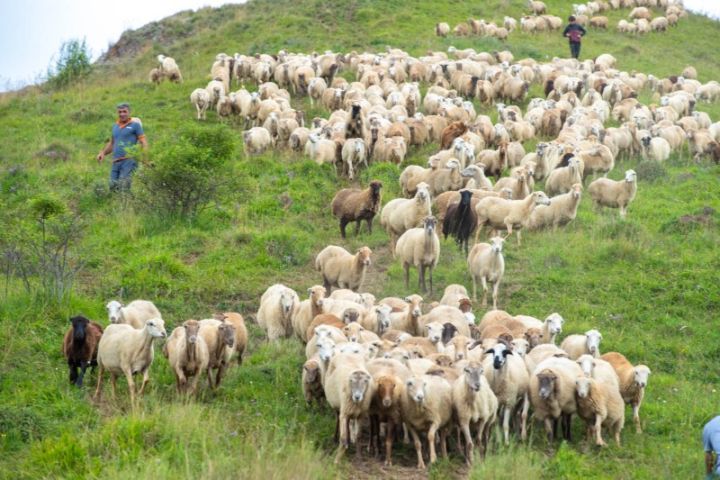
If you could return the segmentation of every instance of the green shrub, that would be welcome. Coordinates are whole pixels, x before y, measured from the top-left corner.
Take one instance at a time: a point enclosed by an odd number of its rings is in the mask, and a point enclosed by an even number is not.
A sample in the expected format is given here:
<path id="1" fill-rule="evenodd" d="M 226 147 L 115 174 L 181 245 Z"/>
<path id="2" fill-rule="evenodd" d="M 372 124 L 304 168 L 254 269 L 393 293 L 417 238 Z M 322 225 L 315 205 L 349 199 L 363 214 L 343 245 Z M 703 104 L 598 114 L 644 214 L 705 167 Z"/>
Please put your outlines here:
<path id="1" fill-rule="evenodd" d="M 640 181 L 653 182 L 659 179 L 666 178 L 667 173 L 664 167 L 658 162 L 654 160 L 644 160 L 639 163 L 635 169 Z"/>
<path id="2" fill-rule="evenodd" d="M 72 39 L 63 43 L 54 67 L 49 67 L 47 74 L 47 81 L 50 87 L 56 89 L 68 86 L 85 77 L 92 71 L 91 58 L 90 52 L 85 40 Z"/>

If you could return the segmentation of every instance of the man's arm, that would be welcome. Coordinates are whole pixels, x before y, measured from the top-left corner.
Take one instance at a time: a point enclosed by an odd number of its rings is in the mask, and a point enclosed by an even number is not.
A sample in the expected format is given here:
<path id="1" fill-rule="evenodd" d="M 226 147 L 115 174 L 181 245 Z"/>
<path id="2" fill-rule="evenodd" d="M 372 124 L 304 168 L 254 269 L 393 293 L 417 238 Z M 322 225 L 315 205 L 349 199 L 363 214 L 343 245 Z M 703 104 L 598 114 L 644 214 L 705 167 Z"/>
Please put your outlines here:
<path id="1" fill-rule="evenodd" d="M 113 146 L 113 139 L 111 138 L 105 146 L 96 157 L 98 163 L 102 162 L 104 158 L 104 156 L 112 152 Z"/>
<path id="2" fill-rule="evenodd" d="M 706 475 L 710 475 L 713 471 L 714 465 L 714 456 L 712 451 L 706 451 L 705 453 Z"/>
<path id="3" fill-rule="evenodd" d="M 581 30 L 581 35 L 584 36 L 585 36 L 586 32 L 586 29 L 581 25 L 579 25 L 579 26 Z"/>
<path id="4" fill-rule="evenodd" d="M 569 25 L 567 26 L 566 26 L 563 32 L 563 36 L 566 37 L 568 36 L 568 32 L 569 32 L 570 25 Z"/>

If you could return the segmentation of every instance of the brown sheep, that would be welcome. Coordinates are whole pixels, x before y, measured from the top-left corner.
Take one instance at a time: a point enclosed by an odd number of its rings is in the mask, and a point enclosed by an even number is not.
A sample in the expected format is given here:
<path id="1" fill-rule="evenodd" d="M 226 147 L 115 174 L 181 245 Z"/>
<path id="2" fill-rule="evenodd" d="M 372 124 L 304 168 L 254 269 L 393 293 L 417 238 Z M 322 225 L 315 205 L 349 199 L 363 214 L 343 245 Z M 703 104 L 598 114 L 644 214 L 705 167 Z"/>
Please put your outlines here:
<path id="1" fill-rule="evenodd" d="M 441 150 L 449 149 L 452 145 L 454 140 L 462 135 L 467 132 L 468 128 L 464 123 L 460 121 L 456 121 L 447 126 L 442 132 L 441 139 Z"/>
<path id="2" fill-rule="evenodd" d="M 340 230 L 342 238 L 346 238 L 346 225 L 352 221 L 356 222 L 355 236 L 359 234 L 360 226 L 363 220 L 367 221 L 368 233 L 372 234 L 372 224 L 374 217 L 378 212 L 381 204 L 381 193 L 382 183 L 377 180 L 373 180 L 367 189 L 363 190 L 357 189 L 342 189 L 336 194 L 331 203 L 332 214 L 340 221 Z"/>
<path id="3" fill-rule="evenodd" d="M 236 312 L 226 312 L 216 315 L 217 319 L 233 325 L 235 328 L 235 343 L 234 348 L 238 355 L 238 364 L 242 365 L 242 357 L 247 347 L 248 341 L 248 333 L 243 316 Z"/>
<path id="4" fill-rule="evenodd" d="M 337 315 L 324 313 L 323 314 L 317 315 L 312 321 L 307 329 L 306 334 L 306 338 L 311 339 L 315 333 L 315 328 L 321 325 L 327 325 L 331 326 L 336 327 L 341 330 L 345 327 L 345 323 Z"/>
<path id="5" fill-rule="evenodd" d="M 98 344 L 103 332 L 103 328 L 98 324 L 90 320 L 83 316 L 76 316 L 69 319 L 73 326 L 65 333 L 63 343 L 63 353 L 67 361 L 69 369 L 69 381 L 79 387 L 82 387 L 82 383 L 85 372 L 88 367 L 93 367 L 97 365 L 97 356 Z M 80 373 L 78 374 L 78 368 L 80 368 Z"/>

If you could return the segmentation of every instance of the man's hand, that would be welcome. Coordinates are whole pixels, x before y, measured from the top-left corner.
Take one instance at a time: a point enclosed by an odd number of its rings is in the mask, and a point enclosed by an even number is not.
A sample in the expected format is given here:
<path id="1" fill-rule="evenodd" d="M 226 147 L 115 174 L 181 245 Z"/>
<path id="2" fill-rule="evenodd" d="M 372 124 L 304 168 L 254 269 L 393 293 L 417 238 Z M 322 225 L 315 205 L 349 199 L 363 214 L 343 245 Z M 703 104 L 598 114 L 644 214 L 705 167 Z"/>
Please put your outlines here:
<path id="1" fill-rule="evenodd" d="M 105 154 L 102 150 L 97 156 L 96 159 L 98 163 L 102 163 L 102 162 L 104 159 Z"/>

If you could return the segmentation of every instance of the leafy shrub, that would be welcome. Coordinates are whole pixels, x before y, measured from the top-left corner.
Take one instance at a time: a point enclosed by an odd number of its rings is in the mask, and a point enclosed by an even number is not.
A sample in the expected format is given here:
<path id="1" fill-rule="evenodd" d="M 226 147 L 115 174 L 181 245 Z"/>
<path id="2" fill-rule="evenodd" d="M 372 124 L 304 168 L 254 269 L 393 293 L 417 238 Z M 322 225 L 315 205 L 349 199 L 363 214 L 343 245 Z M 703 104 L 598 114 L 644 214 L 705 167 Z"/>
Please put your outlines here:
<path id="1" fill-rule="evenodd" d="M 63 43 L 54 67 L 49 67 L 47 74 L 47 81 L 51 88 L 63 88 L 85 77 L 92 71 L 91 58 L 90 52 L 85 40 L 72 39 Z"/>
<path id="2" fill-rule="evenodd" d="M 659 179 L 666 178 L 667 173 L 664 167 L 658 162 L 654 160 L 644 160 L 639 163 L 635 169 L 639 180 L 647 182 L 653 182 Z"/>
<path id="3" fill-rule="evenodd" d="M 139 205 L 149 211 L 161 214 L 185 218 L 193 217 L 201 210 L 217 200 L 225 193 L 230 191 L 233 181 L 230 169 L 230 161 L 236 152 L 236 141 L 230 130 L 225 126 L 202 127 L 192 126 L 180 130 L 178 134 L 161 141 L 154 147 L 153 162 L 138 173 L 138 183 L 140 187 L 138 194 Z"/>

